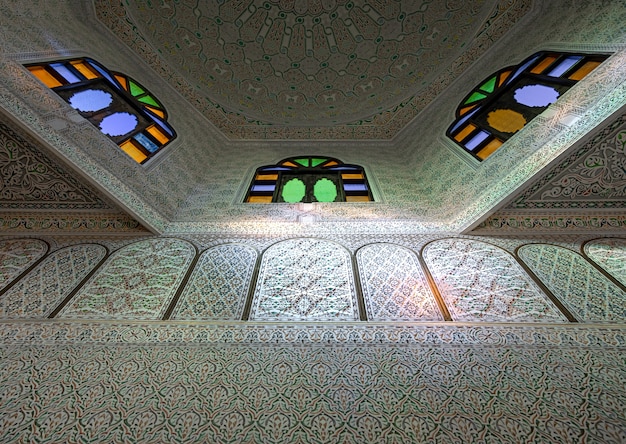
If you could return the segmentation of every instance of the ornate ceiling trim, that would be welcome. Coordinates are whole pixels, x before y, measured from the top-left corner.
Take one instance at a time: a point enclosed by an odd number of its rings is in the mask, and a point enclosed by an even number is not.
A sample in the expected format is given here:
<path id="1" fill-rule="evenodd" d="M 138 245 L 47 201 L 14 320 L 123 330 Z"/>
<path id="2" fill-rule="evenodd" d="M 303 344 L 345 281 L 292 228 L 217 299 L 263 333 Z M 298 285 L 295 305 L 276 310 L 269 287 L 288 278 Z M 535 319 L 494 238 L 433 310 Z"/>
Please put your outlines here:
<path id="1" fill-rule="evenodd" d="M 392 139 L 448 86 L 516 23 L 532 9 L 532 0 L 502 0 L 498 1 L 472 41 L 468 43 L 462 55 L 441 70 L 441 74 L 417 94 L 370 118 L 332 126 L 276 125 L 246 117 L 240 113 L 229 111 L 219 104 L 212 101 L 170 67 L 141 34 L 130 13 L 122 3 L 116 0 L 94 0 L 97 18 L 165 79 L 192 104 L 228 138 L 235 140 L 239 139 L 340 140 L 358 139 L 385 140 Z"/>
<path id="2" fill-rule="evenodd" d="M 29 212 L 7 213 L 0 215 L 0 234 L 6 235 L 19 234 L 94 234 L 149 234 L 147 230 L 131 217 L 121 213 L 96 213 L 68 212 Z"/>

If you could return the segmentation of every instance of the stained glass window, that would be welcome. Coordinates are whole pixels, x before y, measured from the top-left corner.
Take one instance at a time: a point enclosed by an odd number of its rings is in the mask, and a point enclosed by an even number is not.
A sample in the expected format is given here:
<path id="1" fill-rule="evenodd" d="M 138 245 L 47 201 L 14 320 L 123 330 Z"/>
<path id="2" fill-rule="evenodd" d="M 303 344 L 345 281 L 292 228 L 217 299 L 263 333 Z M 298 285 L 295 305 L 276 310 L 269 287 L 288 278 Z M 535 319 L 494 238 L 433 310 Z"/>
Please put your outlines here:
<path id="1" fill-rule="evenodd" d="M 28 70 L 47 86 L 53 90 L 102 132 L 118 144 L 122 150 L 139 163 L 144 163 L 175 138 L 175 132 L 167 122 L 167 113 L 163 106 L 148 90 L 135 80 L 123 74 L 110 71 L 94 60 L 87 58 L 82 58 L 27 65 Z"/>
<path id="2" fill-rule="evenodd" d="M 270 203 L 281 202 L 288 203 L 337 202 L 366 202 L 373 201 L 372 193 L 363 168 L 357 165 L 345 164 L 337 159 L 319 156 L 304 156 L 287 158 L 275 165 L 264 166 L 257 169 L 252 183 L 245 198 L 245 202 L 254 203 Z"/>
<path id="3" fill-rule="evenodd" d="M 484 160 L 496 150 L 507 140 L 551 104 L 557 101 L 560 96 L 604 61 L 609 56 L 602 54 L 579 54 L 548 52 L 538 52 L 517 65 L 505 68 L 488 77 L 467 95 L 456 110 L 456 119 L 447 131 L 447 136 L 462 147 L 480 161 Z"/>

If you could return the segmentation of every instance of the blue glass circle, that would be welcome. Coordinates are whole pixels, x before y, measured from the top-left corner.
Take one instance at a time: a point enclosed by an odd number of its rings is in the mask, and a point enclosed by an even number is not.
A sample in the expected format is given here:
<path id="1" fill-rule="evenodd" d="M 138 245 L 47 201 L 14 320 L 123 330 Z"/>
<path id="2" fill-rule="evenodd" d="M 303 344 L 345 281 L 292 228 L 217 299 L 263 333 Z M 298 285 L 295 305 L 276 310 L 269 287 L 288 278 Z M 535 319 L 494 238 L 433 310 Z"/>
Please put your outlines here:
<path id="1" fill-rule="evenodd" d="M 71 96 L 68 101 L 72 107 L 80 111 L 87 112 L 93 112 L 101 110 L 109 106 L 113 100 L 111 94 L 102 90 L 94 89 L 89 89 L 78 92 Z"/>
<path id="2" fill-rule="evenodd" d="M 544 107 L 556 102 L 559 96 L 559 92 L 555 88 L 543 85 L 536 84 L 525 86 L 516 90 L 514 94 L 514 98 L 519 103 L 531 107 Z"/>
<path id="3" fill-rule="evenodd" d="M 136 128 L 138 123 L 138 120 L 136 116 L 125 112 L 117 112 L 106 117 L 101 121 L 100 130 L 105 134 L 112 137 L 125 135 Z"/>

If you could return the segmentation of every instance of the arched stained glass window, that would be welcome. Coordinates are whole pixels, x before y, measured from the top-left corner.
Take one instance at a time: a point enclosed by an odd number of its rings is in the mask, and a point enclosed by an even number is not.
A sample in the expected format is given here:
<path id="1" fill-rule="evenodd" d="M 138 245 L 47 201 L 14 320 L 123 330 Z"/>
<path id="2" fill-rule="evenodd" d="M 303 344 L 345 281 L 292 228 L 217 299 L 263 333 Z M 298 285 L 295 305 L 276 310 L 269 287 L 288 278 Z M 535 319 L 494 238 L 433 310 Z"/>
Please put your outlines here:
<path id="1" fill-rule="evenodd" d="M 363 168 L 357 165 L 350 165 L 333 158 L 318 156 L 304 156 L 287 158 L 275 165 L 264 166 L 257 169 L 252 183 L 245 198 L 245 202 L 254 203 L 261 203 L 284 202 L 288 203 L 335 202 L 364 202 L 373 201 L 373 197 Z"/>
<path id="2" fill-rule="evenodd" d="M 94 60 L 87 58 L 82 58 L 27 65 L 27 69 L 41 81 L 65 100 L 83 116 L 120 146 L 122 150 L 139 163 L 145 162 L 176 137 L 174 130 L 167 122 L 167 113 L 162 105 L 148 90 L 135 80 L 123 74 L 110 71 Z"/>
<path id="3" fill-rule="evenodd" d="M 447 136 L 458 144 L 480 161 L 484 160 L 514 134 L 558 99 L 565 92 L 594 69 L 609 56 L 601 54 L 582 54 L 547 52 L 538 52 L 517 65 L 505 68 L 488 77 L 467 95 L 456 110 L 456 119 L 447 132 Z"/>

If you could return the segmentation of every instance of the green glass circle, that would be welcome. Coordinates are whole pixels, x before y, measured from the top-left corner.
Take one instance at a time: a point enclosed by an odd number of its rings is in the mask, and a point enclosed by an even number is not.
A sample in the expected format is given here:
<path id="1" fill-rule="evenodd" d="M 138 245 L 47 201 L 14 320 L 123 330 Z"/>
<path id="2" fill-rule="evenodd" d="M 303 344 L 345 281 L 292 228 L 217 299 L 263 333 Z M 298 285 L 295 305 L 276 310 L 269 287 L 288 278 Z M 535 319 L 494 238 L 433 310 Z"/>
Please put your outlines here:
<path id="1" fill-rule="evenodd" d="M 306 191 L 306 187 L 303 181 L 297 178 L 292 178 L 284 184 L 281 195 L 284 201 L 290 203 L 294 203 L 301 202 L 305 195 Z"/>
<path id="2" fill-rule="evenodd" d="M 337 196 L 337 188 L 335 183 L 330 180 L 326 178 L 321 178 L 315 183 L 313 192 L 315 197 L 318 202 L 334 202 Z"/>

